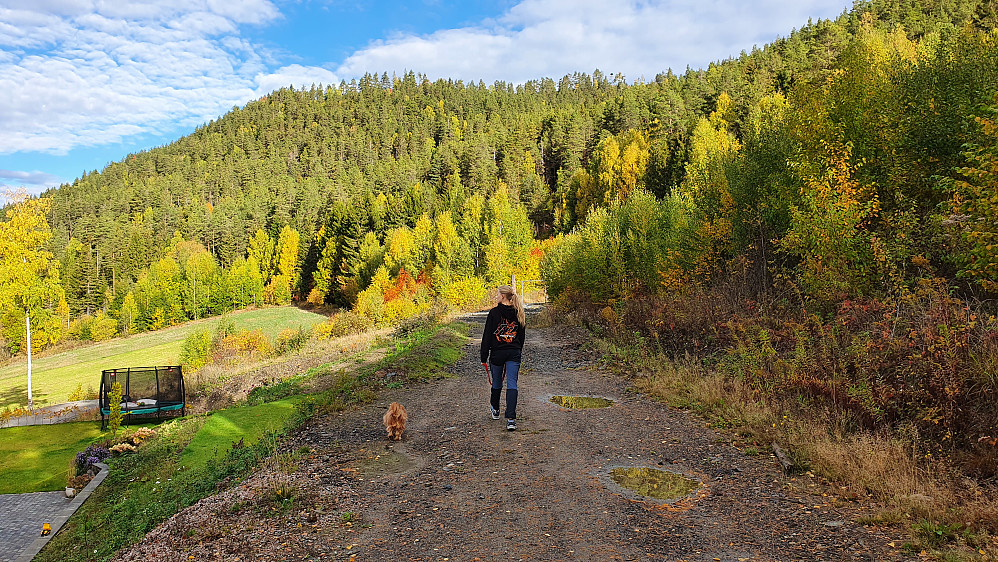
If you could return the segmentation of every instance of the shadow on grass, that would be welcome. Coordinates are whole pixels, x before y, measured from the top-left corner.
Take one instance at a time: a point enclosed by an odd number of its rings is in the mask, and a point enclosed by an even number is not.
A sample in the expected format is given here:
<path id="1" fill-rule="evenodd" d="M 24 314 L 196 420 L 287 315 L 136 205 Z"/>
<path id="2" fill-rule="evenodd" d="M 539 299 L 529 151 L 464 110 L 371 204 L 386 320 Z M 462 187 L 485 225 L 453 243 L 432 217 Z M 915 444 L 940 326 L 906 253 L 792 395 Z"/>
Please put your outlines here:
<path id="1" fill-rule="evenodd" d="M 25 383 L 6 388 L 0 391 L 0 409 L 4 409 L 16 405 L 26 407 L 27 403 L 27 384 Z M 32 391 L 34 401 L 39 402 L 48 396 L 49 394 Z"/>

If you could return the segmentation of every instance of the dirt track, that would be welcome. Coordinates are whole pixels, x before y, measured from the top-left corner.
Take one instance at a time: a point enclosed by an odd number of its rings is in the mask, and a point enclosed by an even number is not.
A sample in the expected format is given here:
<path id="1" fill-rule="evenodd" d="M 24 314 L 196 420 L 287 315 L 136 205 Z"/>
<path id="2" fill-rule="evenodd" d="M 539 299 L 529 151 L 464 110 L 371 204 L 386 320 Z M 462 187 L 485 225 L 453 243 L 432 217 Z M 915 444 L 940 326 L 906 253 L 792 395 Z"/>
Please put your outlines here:
<path id="1" fill-rule="evenodd" d="M 887 543 L 900 540 L 854 522 L 867 506 L 842 500 L 803 479 L 786 479 L 770 456 L 747 456 L 691 415 L 630 392 L 626 381 L 593 368 L 578 351 L 582 331 L 562 327 L 528 330 L 520 383 L 519 431 L 506 432 L 502 421 L 491 421 L 486 410 L 488 391 L 478 359 L 478 341 L 484 316 L 474 316 L 468 352 L 454 368 L 454 377 L 404 390 L 389 391 L 368 407 L 317 420 L 287 446 L 291 452 L 307 446 L 313 451 L 288 476 L 276 468 L 260 471 L 239 488 L 199 502 L 155 530 L 143 541 L 118 558 L 128 560 L 250 559 L 461 560 L 906 560 Z M 704 483 L 696 497 L 671 505 L 642 501 L 606 484 L 605 471 L 618 466 L 649 466 L 684 473 Z M 402 443 L 387 442 L 380 418 L 389 401 L 403 402 L 410 420 Z M 591 395 L 612 398 L 617 404 L 607 409 L 565 410 L 547 401 L 553 395 Z M 292 509 L 275 513 L 264 498 L 277 481 L 289 481 L 301 491 Z"/>

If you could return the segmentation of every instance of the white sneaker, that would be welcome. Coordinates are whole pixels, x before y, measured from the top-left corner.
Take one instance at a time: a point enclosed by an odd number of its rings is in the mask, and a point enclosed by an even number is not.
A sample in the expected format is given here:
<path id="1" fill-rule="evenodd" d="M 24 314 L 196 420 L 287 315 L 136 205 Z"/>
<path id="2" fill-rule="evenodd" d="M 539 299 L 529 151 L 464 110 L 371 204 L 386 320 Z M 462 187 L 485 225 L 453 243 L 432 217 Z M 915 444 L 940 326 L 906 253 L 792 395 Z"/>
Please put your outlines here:
<path id="1" fill-rule="evenodd" d="M 496 420 L 500 419 L 500 414 L 499 410 L 492 408 L 490 404 L 489 407 L 490 412 L 491 416 L 491 419 Z"/>
<path id="2" fill-rule="evenodd" d="M 515 419 L 507 419 L 506 422 L 506 427 L 507 431 L 515 431 L 517 428 Z"/>

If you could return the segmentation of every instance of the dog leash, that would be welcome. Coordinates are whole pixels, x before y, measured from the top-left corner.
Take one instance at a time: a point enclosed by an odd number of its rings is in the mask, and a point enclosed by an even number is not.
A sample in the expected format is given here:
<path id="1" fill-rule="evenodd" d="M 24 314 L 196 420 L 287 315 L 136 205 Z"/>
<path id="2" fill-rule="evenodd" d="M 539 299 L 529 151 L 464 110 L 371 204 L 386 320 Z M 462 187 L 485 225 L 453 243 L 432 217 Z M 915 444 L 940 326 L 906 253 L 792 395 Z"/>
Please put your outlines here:
<path id="1" fill-rule="evenodd" d="M 492 379 L 491 372 L 489 368 L 487 363 L 483 363 L 484 368 L 487 376 L 487 381 L 491 389 L 492 386 Z M 506 369 L 504 364 L 502 376 L 502 383 L 504 383 L 506 376 Z"/>

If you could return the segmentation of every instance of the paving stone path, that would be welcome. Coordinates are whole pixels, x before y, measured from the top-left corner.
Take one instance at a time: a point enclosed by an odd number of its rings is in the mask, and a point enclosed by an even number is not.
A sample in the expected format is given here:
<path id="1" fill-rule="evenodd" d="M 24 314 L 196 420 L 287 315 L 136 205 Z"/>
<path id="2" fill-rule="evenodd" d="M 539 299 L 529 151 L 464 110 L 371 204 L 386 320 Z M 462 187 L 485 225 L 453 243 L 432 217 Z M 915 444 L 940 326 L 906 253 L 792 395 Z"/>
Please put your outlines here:
<path id="1" fill-rule="evenodd" d="M 108 473 L 108 466 L 102 463 L 96 463 L 100 471 L 74 498 L 66 498 L 63 491 L 0 495 L 0 562 L 29 562 L 61 528 L 70 517 L 105 479 Z M 41 532 L 45 523 L 49 523 L 51 527 L 51 534 L 42 537 Z"/>
<path id="2" fill-rule="evenodd" d="M 15 561 L 21 553 L 39 537 L 44 523 L 53 524 L 56 516 L 61 514 L 73 501 L 66 497 L 64 492 L 55 491 L 20 494 L 10 494 L 0 495 L 0 561 Z"/>

